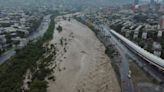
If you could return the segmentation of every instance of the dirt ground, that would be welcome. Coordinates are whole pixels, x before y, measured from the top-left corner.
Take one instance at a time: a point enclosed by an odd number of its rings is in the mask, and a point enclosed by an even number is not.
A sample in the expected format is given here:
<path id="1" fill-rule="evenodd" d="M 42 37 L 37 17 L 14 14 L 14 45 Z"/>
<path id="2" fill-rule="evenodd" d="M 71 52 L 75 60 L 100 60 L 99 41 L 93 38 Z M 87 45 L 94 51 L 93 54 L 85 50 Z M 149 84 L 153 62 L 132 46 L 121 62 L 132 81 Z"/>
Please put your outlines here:
<path id="1" fill-rule="evenodd" d="M 53 74 L 55 77 L 55 81 L 49 81 L 49 83 L 48 92 L 121 92 L 120 89 L 116 76 L 112 67 L 110 63 L 110 59 L 104 54 L 105 50 L 105 48 L 101 42 L 97 39 L 95 35 L 89 28 L 73 19 L 72 18 L 69 22 L 68 20 L 64 20 L 58 17 L 56 20 L 57 21 L 56 27 L 58 27 L 58 25 L 62 26 L 62 31 L 60 32 L 55 29 L 52 41 L 51 40 L 50 44 L 54 44 L 55 47 L 57 52 L 55 59 L 50 67 L 56 67 Z"/>

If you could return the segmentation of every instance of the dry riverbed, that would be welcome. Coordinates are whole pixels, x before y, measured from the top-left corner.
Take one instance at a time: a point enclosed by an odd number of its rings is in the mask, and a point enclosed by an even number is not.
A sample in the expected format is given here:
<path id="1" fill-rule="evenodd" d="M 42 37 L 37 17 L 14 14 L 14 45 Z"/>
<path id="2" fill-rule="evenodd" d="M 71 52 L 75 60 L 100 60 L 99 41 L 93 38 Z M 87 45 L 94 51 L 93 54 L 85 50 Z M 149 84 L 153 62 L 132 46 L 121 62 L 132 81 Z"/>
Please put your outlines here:
<path id="1" fill-rule="evenodd" d="M 69 22 L 68 20 L 63 20 L 62 17 L 58 17 L 55 21 L 57 21 L 56 28 L 60 25 L 62 27 L 62 31 L 60 32 L 55 29 L 53 37 L 49 44 L 50 48 L 53 45 L 56 51 L 56 54 L 52 63 L 49 67 L 54 67 L 54 71 L 53 76 L 54 74 L 55 79 L 54 81 L 50 80 L 47 82 L 49 82 L 48 86 L 48 92 L 120 92 L 120 88 L 114 71 L 110 63 L 111 63 L 109 58 L 108 57 L 104 52 L 105 52 L 105 48 L 101 42 L 97 39 L 95 35 L 89 28 L 73 19 L 72 18 Z"/>

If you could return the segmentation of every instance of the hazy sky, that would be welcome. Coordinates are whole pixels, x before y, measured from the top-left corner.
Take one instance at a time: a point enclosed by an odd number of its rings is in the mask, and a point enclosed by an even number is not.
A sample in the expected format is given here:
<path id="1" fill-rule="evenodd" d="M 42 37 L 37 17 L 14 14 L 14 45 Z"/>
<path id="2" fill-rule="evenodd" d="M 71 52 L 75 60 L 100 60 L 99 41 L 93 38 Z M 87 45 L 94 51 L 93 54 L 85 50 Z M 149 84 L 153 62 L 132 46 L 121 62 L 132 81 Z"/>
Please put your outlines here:
<path id="1" fill-rule="evenodd" d="M 1 2 L 0 3 L 2 4 L 6 3 L 4 4 L 8 4 L 12 3 L 10 4 L 18 3 L 16 4 L 21 3 L 19 4 L 26 3 L 39 3 L 37 2 L 46 3 L 44 2 L 48 3 L 46 2 L 53 3 L 57 2 L 72 3 L 78 3 L 78 4 L 82 3 L 97 4 L 107 4 L 111 5 L 116 4 L 123 4 L 132 2 L 134 0 L 0 0 Z"/>
<path id="2" fill-rule="evenodd" d="M 94 6 L 103 5 L 110 5 L 108 6 L 114 5 L 118 5 L 130 3 L 133 3 L 134 0 L 0 0 L 0 6 L 8 6 L 6 7 L 12 6 L 16 6 L 23 5 L 21 6 L 28 5 L 34 6 L 39 5 L 49 5 L 47 6 L 51 5 L 55 5 L 53 6 L 57 5 L 61 4 L 61 3 L 65 5 L 65 6 L 70 5 L 74 6 L 87 5 L 96 5 Z M 149 0 L 141 0 L 144 1 L 151 1 Z M 161 1 L 163 0 L 159 0 L 157 1 Z"/>
<path id="3" fill-rule="evenodd" d="M 0 0 L 2 4 L 3 3 L 11 3 L 18 2 L 16 3 L 20 2 L 18 3 L 27 2 L 31 2 L 35 3 L 33 2 L 38 3 L 36 1 L 45 3 L 46 2 L 51 2 L 49 3 L 56 2 L 63 2 L 76 3 L 74 2 L 79 3 L 77 2 L 82 3 L 86 2 L 89 3 L 94 3 L 92 4 L 97 3 L 102 4 L 103 3 L 112 4 L 110 5 L 115 4 L 120 4 L 131 3 L 135 0 Z M 149 0 L 140 0 L 143 1 L 151 1 Z M 161 0 L 154 0 L 157 1 L 163 1 Z"/>

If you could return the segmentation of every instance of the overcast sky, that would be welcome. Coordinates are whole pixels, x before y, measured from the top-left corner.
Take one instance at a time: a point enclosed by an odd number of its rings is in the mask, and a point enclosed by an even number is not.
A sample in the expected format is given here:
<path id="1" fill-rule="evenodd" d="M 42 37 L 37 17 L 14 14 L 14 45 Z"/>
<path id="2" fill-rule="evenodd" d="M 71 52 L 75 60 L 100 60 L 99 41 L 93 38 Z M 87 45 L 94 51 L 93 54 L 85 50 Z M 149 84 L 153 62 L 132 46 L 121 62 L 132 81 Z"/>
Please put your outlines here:
<path id="1" fill-rule="evenodd" d="M 53 5 L 51 4 L 56 5 L 54 4 L 58 5 L 62 3 L 63 4 L 66 6 L 69 5 L 75 6 L 86 5 L 96 5 L 94 6 L 103 5 L 110 5 L 108 6 L 114 5 L 118 5 L 125 4 L 130 3 L 128 4 L 133 3 L 134 0 L 0 0 L 0 6 L 16 6 L 23 5 L 21 6 L 25 5 L 29 5 L 33 6 L 37 5 L 41 4 L 40 5 L 44 4 L 45 5 Z M 143 0 L 146 1 L 151 1 L 149 0 Z M 163 0 L 159 0 L 157 1 L 161 1 Z"/>
<path id="2" fill-rule="evenodd" d="M 94 4 L 92 5 L 96 4 L 95 5 L 103 4 L 114 5 L 118 4 L 116 5 L 122 4 L 129 3 L 133 1 L 134 0 L 0 0 L 0 4 L 2 5 L 6 4 L 10 5 L 9 4 L 13 5 L 16 4 L 23 4 L 30 3 L 31 4 L 44 3 L 42 4 L 47 3 L 53 4 L 52 3 L 60 2 L 70 4 L 74 4 L 75 3 L 80 5 L 81 4 L 87 4 L 85 3 L 90 4 Z"/>

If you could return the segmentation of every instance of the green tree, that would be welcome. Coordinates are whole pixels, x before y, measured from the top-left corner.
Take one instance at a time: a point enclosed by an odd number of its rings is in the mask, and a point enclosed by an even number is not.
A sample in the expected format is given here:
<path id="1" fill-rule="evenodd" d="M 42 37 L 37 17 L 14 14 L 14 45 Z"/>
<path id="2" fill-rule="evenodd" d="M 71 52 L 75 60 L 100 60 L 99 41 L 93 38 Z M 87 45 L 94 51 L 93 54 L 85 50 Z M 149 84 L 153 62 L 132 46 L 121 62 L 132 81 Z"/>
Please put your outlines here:
<path id="1" fill-rule="evenodd" d="M 30 84 L 30 90 L 27 92 L 47 92 L 47 90 L 46 90 L 48 86 L 46 85 L 49 84 L 45 81 L 35 80 Z"/>
<path id="2" fill-rule="evenodd" d="M 60 33 L 62 31 L 62 27 L 59 25 L 57 28 L 58 32 Z"/>

